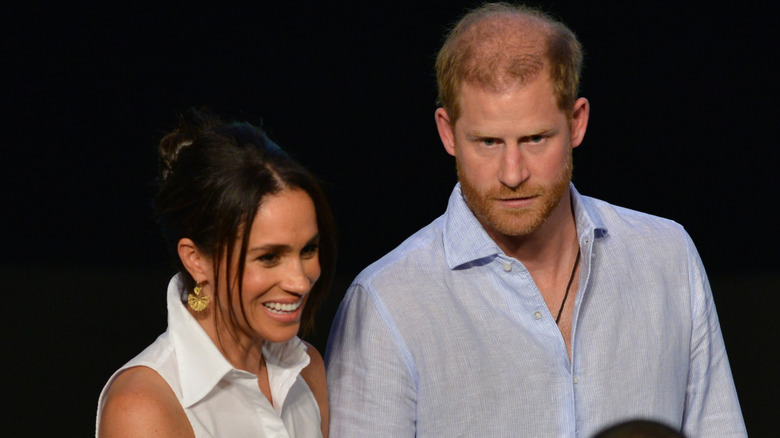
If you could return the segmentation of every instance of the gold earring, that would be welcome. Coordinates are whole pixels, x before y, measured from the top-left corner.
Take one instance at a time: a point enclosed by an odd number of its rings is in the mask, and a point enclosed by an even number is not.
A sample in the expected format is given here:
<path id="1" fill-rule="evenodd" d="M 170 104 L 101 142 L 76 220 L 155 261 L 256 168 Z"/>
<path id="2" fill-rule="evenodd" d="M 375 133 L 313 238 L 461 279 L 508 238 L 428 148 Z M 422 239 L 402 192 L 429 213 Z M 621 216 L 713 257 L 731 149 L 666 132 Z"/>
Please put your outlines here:
<path id="1" fill-rule="evenodd" d="M 197 312 L 203 311 L 207 307 L 209 303 L 209 297 L 200 295 L 203 287 L 202 283 L 198 282 L 194 288 L 192 293 L 188 294 L 188 304 L 191 309 Z"/>

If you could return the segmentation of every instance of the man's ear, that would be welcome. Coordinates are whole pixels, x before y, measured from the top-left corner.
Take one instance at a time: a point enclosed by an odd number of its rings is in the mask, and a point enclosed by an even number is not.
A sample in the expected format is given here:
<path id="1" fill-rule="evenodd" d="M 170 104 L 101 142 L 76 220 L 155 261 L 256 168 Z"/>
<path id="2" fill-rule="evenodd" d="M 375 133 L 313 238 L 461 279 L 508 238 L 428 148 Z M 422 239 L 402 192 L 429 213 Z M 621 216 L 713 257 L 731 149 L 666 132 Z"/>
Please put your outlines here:
<path id="1" fill-rule="evenodd" d="M 571 124 L 571 142 L 572 148 L 579 146 L 583 141 L 587 127 L 589 118 L 589 111 L 590 107 L 587 99 L 581 97 L 576 100 L 573 108 Z"/>
<path id="2" fill-rule="evenodd" d="M 191 239 L 187 238 L 183 238 L 178 241 L 177 250 L 180 259 L 184 267 L 190 274 L 196 282 L 205 282 L 212 278 L 211 274 L 212 268 L 211 260 L 199 249 Z"/>
<path id="3" fill-rule="evenodd" d="M 440 107 L 435 112 L 435 120 L 442 143 L 445 149 L 450 155 L 455 156 L 454 127 L 450 122 L 450 118 L 445 109 Z"/>

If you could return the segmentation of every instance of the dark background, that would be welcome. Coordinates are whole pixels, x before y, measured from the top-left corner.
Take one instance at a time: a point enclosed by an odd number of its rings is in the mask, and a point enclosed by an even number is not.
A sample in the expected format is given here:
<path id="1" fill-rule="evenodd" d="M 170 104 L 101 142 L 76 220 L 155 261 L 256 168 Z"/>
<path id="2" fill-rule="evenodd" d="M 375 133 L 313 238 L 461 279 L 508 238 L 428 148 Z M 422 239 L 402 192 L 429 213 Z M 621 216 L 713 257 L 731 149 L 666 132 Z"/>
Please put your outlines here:
<path id="1" fill-rule="evenodd" d="M 207 105 L 226 116 L 264 124 L 272 137 L 324 180 L 341 232 L 338 282 L 310 340 L 323 352 L 332 315 L 353 275 L 443 212 L 455 178 L 453 160 L 442 150 L 434 125 L 435 87 L 432 65 L 445 28 L 476 1 L 388 2 L 256 2 L 240 5 L 173 2 L 163 6 L 106 3 L 57 5 L 37 2 L 2 7 L 2 117 L 0 275 L 4 296 L 3 364 L 4 424 L 7 436 L 87 436 L 93 433 L 97 397 L 108 376 L 165 330 L 165 287 L 172 272 L 149 206 L 156 174 L 156 143 L 175 124 L 175 114 L 191 106 Z M 708 269 L 747 426 L 752 436 L 768 436 L 780 399 L 775 383 L 779 292 L 776 169 L 778 161 L 778 9 L 773 2 L 748 1 L 736 3 L 580 2 L 552 1 L 538 4 L 574 28 L 586 50 L 582 92 L 592 104 L 590 126 L 584 144 L 575 150 L 575 184 L 582 193 L 676 220 L 690 232 Z"/>

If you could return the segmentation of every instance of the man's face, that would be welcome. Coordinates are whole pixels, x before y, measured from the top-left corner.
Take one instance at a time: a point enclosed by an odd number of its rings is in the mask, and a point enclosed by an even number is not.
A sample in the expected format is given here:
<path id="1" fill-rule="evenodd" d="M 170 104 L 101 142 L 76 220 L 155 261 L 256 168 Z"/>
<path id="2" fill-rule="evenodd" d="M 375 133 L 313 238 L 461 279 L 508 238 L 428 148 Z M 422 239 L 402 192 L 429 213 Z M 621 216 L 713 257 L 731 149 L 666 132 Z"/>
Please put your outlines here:
<path id="1" fill-rule="evenodd" d="M 448 152 L 456 157 L 458 175 L 467 204 L 492 238 L 499 244 L 506 239 L 530 236 L 546 223 L 550 217 L 560 218 L 569 212 L 568 198 L 568 188 L 572 172 L 572 148 L 580 145 L 587 124 L 588 102 L 580 98 L 575 104 L 572 120 L 558 108 L 549 76 L 543 73 L 535 80 L 523 86 L 495 92 L 464 82 L 459 101 L 461 113 L 454 126 L 450 124 L 445 111 L 441 109 L 437 110 L 436 118 L 442 140 Z"/>

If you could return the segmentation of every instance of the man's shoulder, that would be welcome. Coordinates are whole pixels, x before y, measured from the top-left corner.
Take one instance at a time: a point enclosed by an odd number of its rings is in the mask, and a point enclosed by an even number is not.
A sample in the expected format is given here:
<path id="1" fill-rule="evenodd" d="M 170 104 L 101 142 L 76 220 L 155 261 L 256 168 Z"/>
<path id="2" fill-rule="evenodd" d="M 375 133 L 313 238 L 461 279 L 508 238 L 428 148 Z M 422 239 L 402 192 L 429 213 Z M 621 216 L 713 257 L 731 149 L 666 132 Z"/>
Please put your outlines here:
<path id="1" fill-rule="evenodd" d="M 651 258 L 657 260 L 664 269 L 683 266 L 688 262 L 695 248 L 692 240 L 682 225 L 670 219 L 591 198 L 583 200 L 590 218 L 595 225 L 597 239 L 603 255 L 623 260 L 640 259 L 635 263 L 646 263 L 642 261 Z"/>
<path id="2" fill-rule="evenodd" d="M 384 281 L 397 279 L 399 275 L 410 276 L 420 275 L 427 271 L 438 269 L 447 265 L 444 256 L 443 231 L 444 217 L 443 215 L 405 239 L 402 243 L 366 268 L 356 277 L 354 283 L 366 285 L 378 281 Z"/>
<path id="3" fill-rule="evenodd" d="M 602 225 L 610 234 L 659 233 L 685 234 L 683 226 L 673 220 L 634 209 L 613 204 L 603 200 L 585 196 L 579 196 L 587 213 L 591 216 L 591 220 Z"/>

